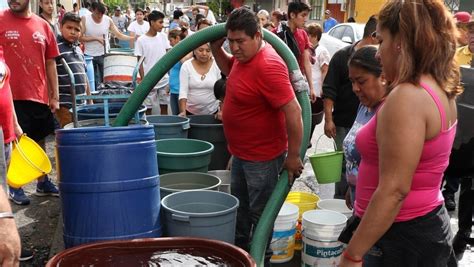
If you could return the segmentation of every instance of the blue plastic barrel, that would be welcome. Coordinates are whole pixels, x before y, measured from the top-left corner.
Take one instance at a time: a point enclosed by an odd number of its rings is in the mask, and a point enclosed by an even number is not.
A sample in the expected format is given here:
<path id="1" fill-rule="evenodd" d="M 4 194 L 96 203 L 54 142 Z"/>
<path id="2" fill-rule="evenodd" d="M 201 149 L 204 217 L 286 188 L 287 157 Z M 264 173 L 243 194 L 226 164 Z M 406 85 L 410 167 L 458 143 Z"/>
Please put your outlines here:
<path id="1" fill-rule="evenodd" d="M 163 234 L 160 222 L 160 193 L 157 160 L 153 126 L 129 126 L 127 127 L 92 127 L 56 130 L 56 158 L 58 166 L 59 188 L 63 214 L 64 242 L 66 248 L 93 242 L 109 240 L 124 240 L 140 238 L 159 237 Z"/>
<path id="2" fill-rule="evenodd" d="M 86 66 L 86 70 L 90 88 L 91 92 L 94 92 L 95 90 L 95 82 L 94 69 L 92 59 L 93 61 L 93 57 L 89 56 L 85 56 Z"/>

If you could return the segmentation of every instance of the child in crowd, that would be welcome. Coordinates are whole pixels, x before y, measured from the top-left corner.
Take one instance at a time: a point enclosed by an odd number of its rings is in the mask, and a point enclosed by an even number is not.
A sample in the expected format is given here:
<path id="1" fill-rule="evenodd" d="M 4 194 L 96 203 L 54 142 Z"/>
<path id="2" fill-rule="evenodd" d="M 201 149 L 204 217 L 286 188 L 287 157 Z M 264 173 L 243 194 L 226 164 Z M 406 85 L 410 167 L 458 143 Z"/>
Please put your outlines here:
<path id="1" fill-rule="evenodd" d="M 227 80 L 225 76 L 223 75 L 222 74 L 222 78 L 216 81 L 214 85 L 214 94 L 217 100 L 219 100 L 219 106 L 218 111 L 216 114 L 216 119 L 222 120 L 222 112 L 224 101 L 225 96 L 226 92 L 226 82 Z"/>
<path id="2" fill-rule="evenodd" d="M 154 10 L 148 15 L 148 19 L 150 26 L 150 28 L 147 33 L 139 37 L 136 44 L 135 53 L 139 58 L 144 57 L 143 63 L 139 67 L 140 77 L 144 77 L 151 69 L 166 53 L 171 47 L 166 34 L 162 32 L 164 25 L 163 26 L 165 16 L 161 11 Z M 167 73 L 161 80 L 157 83 L 144 102 L 147 107 L 147 114 L 156 114 L 167 115 L 168 111 L 169 97 L 169 77 Z"/>
<path id="3" fill-rule="evenodd" d="M 169 74 L 170 101 L 170 107 L 173 115 L 179 115 L 179 100 L 178 102 L 179 94 L 179 89 L 180 85 L 179 80 L 179 75 L 182 64 L 184 62 L 192 57 L 192 53 L 190 53 L 184 57 L 179 61 L 170 69 Z M 168 36 L 169 43 L 173 47 L 179 43 L 182 39 L 182 32 L 180 28 L 176 28 L 169 31 Z"/>
<path id="4" fill-rule="evenodd" d="M 86 70 L 85 59 L 78 42 L 81 32 L 81 18 L 76 14 L 72 12 L 67 12 L 62 18 L 60 30 L 61 34 L 58 38 L 58 47 L 61 55 L 56 60 L 56 64 L 58 76 L 59 93 L 60 109 L 56 111 L 56 117 L 61 127 L 62 128 L 73 121 L 72 114 L 70 111 L 72 105 L 71 86 L 71 80 L 65 67 L 60 59 L 63 58 L 66 62 L 74 75 L 75 83 L 75 92 L 76 96 L 86 95 L 90 95 L 90 89 Z M 85 104 L 85 100 L 84 101 L 76 102 L 79 106 Z"/>

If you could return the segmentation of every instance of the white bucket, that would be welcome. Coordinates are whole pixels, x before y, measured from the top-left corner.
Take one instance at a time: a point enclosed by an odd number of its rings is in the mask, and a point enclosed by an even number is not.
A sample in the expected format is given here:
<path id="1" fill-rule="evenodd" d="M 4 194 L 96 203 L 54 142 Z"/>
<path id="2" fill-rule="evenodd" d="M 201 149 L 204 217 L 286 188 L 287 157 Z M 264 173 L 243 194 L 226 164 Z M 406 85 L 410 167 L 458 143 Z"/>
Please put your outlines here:
<path id="1" fill-rule="evenodd" d="M 343 214 L 348 218 L 352 217 L 353 211 L 348 208 L 346 204 L 345 200 L 339 199 L 323 199 L 325 200 L 320 200 L 317 204 L 318 208 L 322 210 L 330 210 L 338 212 Z"/>
<path id="2" fill-rule="evenodd" d="M 340 234 L 344 228 L 347 220 L 346 216 L 338 212 L 327 210 L 312 210 L 304 213 L 302 225 L 303 229 L 303 241 L 302 262 L 302 266 L 338 266 L 343 249 L 343 244 L 337 240 Z"/>
<path id="3" fill-rule="evenodd" d="M 299 209 L 296 205 L 289 203 L 284 203 L 281 208 L 277 217 L 274 224 L 274 229 L 272 238 L 270 246 L 273 252 L 273 254 L 270 260 L 271 263 L 282 263 L 290 261 L 293 258 L 295 246 L 296 223 L 297 223 Z"/>
<path id="4" fill-rule="evenodd" d="M 137 57 L 131 54 L 130 55 L 126 54 L 107 54 L 104 58 L 104 81 L 120 81 L 131 82 L 134 70 L 137 64 Z"/>

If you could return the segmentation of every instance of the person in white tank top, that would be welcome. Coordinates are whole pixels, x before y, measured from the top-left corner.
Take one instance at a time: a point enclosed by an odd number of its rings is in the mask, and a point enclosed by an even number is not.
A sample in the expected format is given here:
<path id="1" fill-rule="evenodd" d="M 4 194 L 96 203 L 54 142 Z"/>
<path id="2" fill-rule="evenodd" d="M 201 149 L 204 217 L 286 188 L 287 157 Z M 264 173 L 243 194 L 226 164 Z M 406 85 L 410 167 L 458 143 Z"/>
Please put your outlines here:
<path id="1" fill-rule="evenodd" d="M 106 9 L 102 3 L 98 2 L 93 2 L 91 7 L 92 13 L 84 16 L 81 19 L 81 34 L 80 41 L 84 43 L 85 50 L 83 54 L 93 57 L 93 62 L 96 86 L 97 87 L 103 80 L 104 56 L 107 52 L 109 48 L 108 37 L 109 39 L 109 32 L 113 33 L 115 37 L 121 40 L 129 41 L 132 37 L 122 34 L 117 28 L 109 16 L 105 15 Z"/>

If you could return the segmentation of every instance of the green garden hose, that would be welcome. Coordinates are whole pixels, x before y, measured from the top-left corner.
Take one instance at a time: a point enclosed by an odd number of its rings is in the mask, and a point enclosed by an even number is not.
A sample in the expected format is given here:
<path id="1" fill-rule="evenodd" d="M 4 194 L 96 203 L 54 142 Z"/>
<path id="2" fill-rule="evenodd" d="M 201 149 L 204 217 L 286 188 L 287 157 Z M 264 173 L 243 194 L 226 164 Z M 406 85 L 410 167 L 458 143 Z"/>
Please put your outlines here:
<path id="1" fill-rule="evenodd" d="M 194 49 L 207 42 L 214 41 L 226 36 L 225 28 L 225 24 L 219 24 L 204 29 L 183 40 L 158 61 L 155 65 L 145 77 L 122 108 L 115 121 L 114 126 L 126 126 L 133 117 L 148 94 L 157 83 L 168 71 L 177 62 L 183 57 Z M 271 44 L 286 63 L 290 72 L 290 78 L 298 101 L 302 109 L 303 127 L 303 140 L 300 152 L 302 161 L 306 152 L 309 140 L 311 121 L 311 111 L 310 102 L 308 96 L 308 86 L 302 75 L 295 57 L 285 43 L 278 37 L 267 30 L 264 30 L 264 40 Z M 259 221 L 254 233 L 251 245 L 250 253 L 255 260 L 258 266 L 263 266 L 265 252 L 266 246 L 272 232 L 274 222 L 283 203 L 290 189 L 288 181 L 288 175 L 285 170 L 281 175 Z"/>

